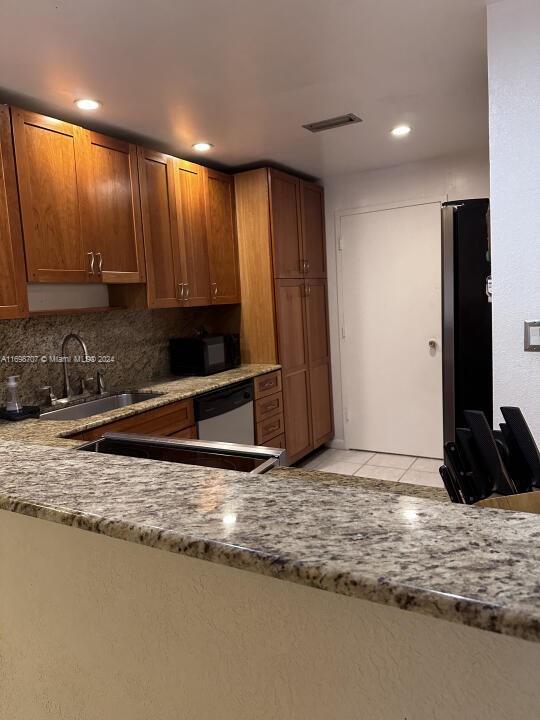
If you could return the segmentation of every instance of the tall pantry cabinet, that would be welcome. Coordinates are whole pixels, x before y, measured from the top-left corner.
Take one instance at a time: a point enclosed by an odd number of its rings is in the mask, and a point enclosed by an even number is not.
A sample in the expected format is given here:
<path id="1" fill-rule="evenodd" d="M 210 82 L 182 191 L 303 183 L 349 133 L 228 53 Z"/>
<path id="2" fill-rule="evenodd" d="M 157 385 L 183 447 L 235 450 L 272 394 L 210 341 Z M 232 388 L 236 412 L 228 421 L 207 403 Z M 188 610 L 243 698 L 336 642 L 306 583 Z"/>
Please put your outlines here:
<path id="1" fill-rule="evenodd" d="M 242 294 L 242 357 L 247 362 L 276 362 L 282 365 L 286 444 L 289 463 L 293 463 L 333 437 L 333 424 L 327 303 L 326 258 L 324 228 L 324 197 L 322 187 L 274 169 L 263 168 L 238 174 L 235 179 L 240 274 Z"/>

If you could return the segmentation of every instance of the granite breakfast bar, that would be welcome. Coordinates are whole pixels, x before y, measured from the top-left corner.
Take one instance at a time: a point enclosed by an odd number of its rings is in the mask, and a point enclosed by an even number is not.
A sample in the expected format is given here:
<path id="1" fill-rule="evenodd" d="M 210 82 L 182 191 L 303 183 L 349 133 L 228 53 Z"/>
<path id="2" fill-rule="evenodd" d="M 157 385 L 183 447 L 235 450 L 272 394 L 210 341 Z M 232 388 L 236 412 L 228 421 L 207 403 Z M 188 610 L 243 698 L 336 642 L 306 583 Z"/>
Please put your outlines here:
<path id="1" fill-rule="evenodd" d="M 318 720 L 324 718 L 512 719 L 529 717 L 525 709 L 540 698 L 534 671 L 540 660 L 540 558 L 536 551 L 540 530 L 537 516 L 451 505 L 436 497 L 401 494 L 371 481 L 286 468 L 257 477 L 236 472 L 80 452 L 46 441 L 21 442 L 20 427 L 15 440 L 0 439 L 0 718 L 130 718 L 281 718 Z"/>

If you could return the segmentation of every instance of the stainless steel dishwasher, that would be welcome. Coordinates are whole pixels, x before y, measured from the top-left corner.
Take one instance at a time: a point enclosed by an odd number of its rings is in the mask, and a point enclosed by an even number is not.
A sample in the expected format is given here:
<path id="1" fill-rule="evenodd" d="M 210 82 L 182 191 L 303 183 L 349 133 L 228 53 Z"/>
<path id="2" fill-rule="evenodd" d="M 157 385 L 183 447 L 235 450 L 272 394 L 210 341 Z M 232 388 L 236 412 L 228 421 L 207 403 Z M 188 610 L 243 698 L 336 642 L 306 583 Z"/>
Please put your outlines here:
<path id="1" fill-rule="evenodd" d="M 205 441 L 213 441 L 252 445 L 255 441 L 253 395 L 253 384 L 251 380 L 206 393 L 194 399 L 194 407 L 199 439 Z"/>

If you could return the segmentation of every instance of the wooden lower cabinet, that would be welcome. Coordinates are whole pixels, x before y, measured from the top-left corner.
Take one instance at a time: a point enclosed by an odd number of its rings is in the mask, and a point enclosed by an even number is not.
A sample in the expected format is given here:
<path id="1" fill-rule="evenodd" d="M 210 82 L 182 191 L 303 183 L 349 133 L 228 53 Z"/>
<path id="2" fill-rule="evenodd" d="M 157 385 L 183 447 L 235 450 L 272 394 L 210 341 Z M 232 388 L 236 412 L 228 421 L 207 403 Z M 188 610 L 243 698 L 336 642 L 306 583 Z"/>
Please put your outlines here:
<path id="1" fill-rule="evenodd" d="M 283 434 L 273 438 L 265 444 L 267 447 L 283 449 L 286 449 L 286 437 L 284 433 Z"/>
<path id="2" fill-rule="evenodd" d="M 285 448 L 284 435 L 285 426 L 284 413 L 284 403 L 282 383 L 282 374 L 279 370 L 254 378 L 254 394 L 255 400 L 254 411 L 256 443 L 263 446 Z"/>
<path id="3" fill-rule="evenodd" d="M 195 437 L 191 434 L 178 434 L 185 431 L 193 432 L 192 428 L 195 426 L 193 400 L 184 400 L 167 405 L 97 427 L 71 436 L 72 437 L 90 441 L 101 437 L 104 433 L 113 432 L 120 432 L 170 437 Z"/>
<path id="4" fill-rule="evenodd" d="M 257 423 L 267 419 L 272 416 L 283 412 L 283 395 L 281 391 L 259 399 L 255 401 L 255 417 Z"/>
<path id="5" fill-rule="evenodd" d="M 284 411 L 287 454 L 289 463 L 292 464 L 310 452 L 314 447 L 312 439 L 309 370 L 303 369 L 288 372 L 284 368 L 283 373 L 284 403 Z"/>
<path id="6" fill-rule="evenodd" d="M 306 325 L 308 346 L 308 357 L 313 448 L 315 448 L 330 440 L 333 435 L 333 421 L 331 379 L 329 326 L 328 321 L 327 281 L 321 279 L 305 280 Z"/>
<path id="7" fill-rule="evenodd" d="M 333 418 L 332 405 L 331 374 L 330 363 L 327 362 L 310 368 L 310 389 L 311 409 L 313 444 L 315 449 L 332 438 L 333 434 Z"/>
<path id="8" fill-rule="evenodd" d="M 276 371 L 259 376 L 254 379 L 254 392 L 255 400 L 258 400 L 282 391 L 282 380 L 281 371 Z"/>
<path id="9" fill-rule="evenodd" d="M 284 418 L 282 412 L 257 423 L 257 436 L 259 445 L 265 445 L 274 437 L 283 434 L 284 430 Z"/>

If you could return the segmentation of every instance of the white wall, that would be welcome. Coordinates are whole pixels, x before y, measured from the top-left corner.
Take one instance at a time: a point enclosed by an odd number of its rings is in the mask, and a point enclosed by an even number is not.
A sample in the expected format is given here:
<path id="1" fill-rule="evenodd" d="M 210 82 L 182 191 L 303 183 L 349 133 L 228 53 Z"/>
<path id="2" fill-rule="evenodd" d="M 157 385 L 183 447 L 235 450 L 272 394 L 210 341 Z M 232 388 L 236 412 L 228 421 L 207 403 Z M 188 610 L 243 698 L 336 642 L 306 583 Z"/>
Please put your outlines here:
<path id="1" fill-rule="evenodd" d="M 489 197 L 489 165 L 487 149 L 463 156 L 435 158 L 431 160 L 361 173 L 331 177 L 324 180 L 326 204 L 329 306 L 332 357 L 335 428 L 334 447 L 344 447 L 344 427 L 343 423 L 337 294 L 335 219 L 340 210 L 422 200 L 447 200 Z"/>
<path id="2" fill-rule="evenodd" d="M 540 442 L 540 354 L 523 352 L 523 324 L 525 320 L 540 320 L 540 17 L 540 0 L 506 0 L 488 7 L 488 31 L 491 175 L 492 205 L 491 213 L 493 254 L 494 382 L 495 407 L 509 403 L 521 407 L 536 437 Z"/>

